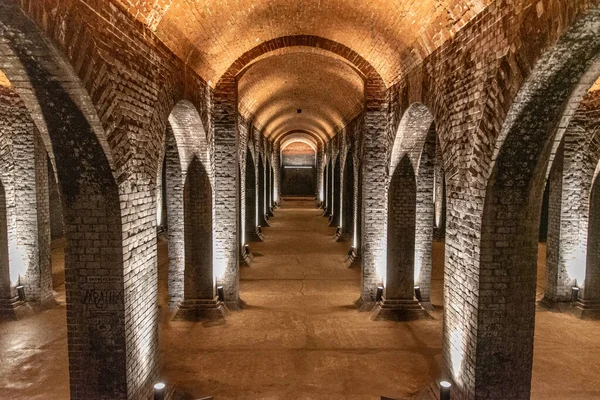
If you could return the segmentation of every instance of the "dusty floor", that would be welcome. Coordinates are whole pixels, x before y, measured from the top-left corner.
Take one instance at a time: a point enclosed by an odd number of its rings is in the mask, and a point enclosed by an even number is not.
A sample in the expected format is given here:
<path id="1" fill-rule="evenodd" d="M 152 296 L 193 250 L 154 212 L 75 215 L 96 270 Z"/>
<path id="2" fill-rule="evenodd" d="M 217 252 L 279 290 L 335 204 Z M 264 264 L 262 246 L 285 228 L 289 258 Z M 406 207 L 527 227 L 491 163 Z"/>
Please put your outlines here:
<path id="1" fill-rule="evenodd" d="M 217 399 L 378 399 L 382 395 L 405 398 L 438 377 L 441 358 L 441 311 L 433 312 L 434 320 L 403 323 L 369 321 L 368 314 L 357 313 L 351 304 L 358 298 L 360 279 L 359 270 L 345 268 L 342 261 L 349 244 L 332 242 L 334 231 L 311 203 L 288 201 L 272 220 L 272 227 L 265 229 L 266 242 L 250 244 L 255 257 L 252 267 L 241 270 L 241 295 L 249 307 L 242 312 L 229 314 L 225 325 L 213 326 L 183 322 L 168 322 L 166 304 L 167 242 L 159 242 L 159 292 L 162 317 L 160 336 L 162 375 L 166 381 L 197 397 L 212 395 Z M 68 399 L 68 373 L 64 285 L 61 270 L 63 260 L 61 242 L 53 249 L 54 281 L 60 306 L 20 321 L 0 323 L 0 397 L 10 399 Z M 581 321 L 567 315 L 537 310 L 532 399 L 600 399 L 600 380 L 596 377 L 600 366 L 600 322 Z M 440 305 L 442 300 L 443 243 L 434 243 L 434 259 L 433 304 Z M 543 268 L 540 268 L 538 291 L 543 290 Z M 544 250 L 541 245 L 539 264 L 544 266 Z"/>

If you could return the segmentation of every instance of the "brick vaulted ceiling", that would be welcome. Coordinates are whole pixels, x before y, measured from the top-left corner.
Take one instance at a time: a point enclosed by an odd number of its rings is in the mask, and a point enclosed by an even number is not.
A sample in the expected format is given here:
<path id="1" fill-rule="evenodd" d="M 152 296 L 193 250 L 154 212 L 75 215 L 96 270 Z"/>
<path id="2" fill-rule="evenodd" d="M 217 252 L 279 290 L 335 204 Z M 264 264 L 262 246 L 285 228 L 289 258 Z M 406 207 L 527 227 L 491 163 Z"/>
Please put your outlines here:
<path id="1" fill-rule="evenodd" d="M 214 86 L 219 79 L 240 56 L 264 42 L 285 36 L 306 35 L 324 38 L 344 45 L 365 59 L 390 87 L 404 74 L 453 35 L 493 0 L 198 0 L 114 0 L 119 2 L 137 19 L 145 24 L 176 54 L 201 76 Z M 268 136 L 273 138 L 292 130 L 307 130 L 326 139 L 333 134 L 361 110 L 363 89 L 360 76 L 345 62 L 328 52 L 291 50 L 278 52 L 274 55 L 255 62 L 251 67 L 244 70 L 240 81 L 240 111 Z M 302 114 L 293 115 L 298 108 L 303 110 Z"/>
<path id="2" fill-rule="evenodd" d="M 293 130 L 311 132 L 327 140 L 348 123 L 361 111 L 364 105 L 364 80 L 346 61 L 323 54 L 311 52 L 311 48 L 293 47 L 267 58 L 262 59 L 252 64 L 239 78 L 239 110 L 243 116 L 252 120 L 255 126 L 271 139 L 276 139 L 282 135 Z"/>

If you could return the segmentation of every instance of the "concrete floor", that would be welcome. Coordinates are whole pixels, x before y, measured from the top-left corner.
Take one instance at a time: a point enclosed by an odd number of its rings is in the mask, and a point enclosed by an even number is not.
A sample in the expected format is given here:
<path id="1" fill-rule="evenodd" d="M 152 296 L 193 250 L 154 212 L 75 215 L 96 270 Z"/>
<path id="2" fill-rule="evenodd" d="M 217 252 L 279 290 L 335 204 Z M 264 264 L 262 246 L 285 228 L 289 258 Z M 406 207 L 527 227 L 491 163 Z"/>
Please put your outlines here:
<path id="1" fill-rule="evenodd" d="M 359 294 L 360 271 L 344 267 L 343 258 L 350 244 L 332 242 L 334 231 L 311 202 L 288 201 L 272 220 L 272 227 L 265 229 L 266 242 L 250 244 L 255 257 L 251 267 L 241 269 L 241 295 L 248 305 L 246 310 L 229 314 L 225 324 L 213 326 L 184 322 L 170 322 L 166 306 L 167 242 L 159 242 L 159 302 L 161 309 L 160 340 L 162 376 L 167 383 L 174 385 L 193 398 L 211 395 L 218 399 L 378 399 L 382 395 L 393 397 L 409 397 L 440 375 L 442 311 L 434 311 L 432 320 L 403 323 L 369 321 L 368 314 L 357 313 L 352 306 Z M 53 250 L 54 280 L 60 306 L 18 321 L 0 323 L 0 399 L 68 399 L 68 377 L 67 350 L 62 247 L 59 243 Z M 596 377 L 600 366 L 600 322 L 582 321 L 568 315 L 539 310 L 536 316 L 536 328 L 532 393 L 532 399 L 600 399 L 600 380 Z M 442 301 L 443 243 L 434 243 L 433 303 L 440 306 Z M 539 292 L 543 290 L 544 250 L 540 245 Z"/>

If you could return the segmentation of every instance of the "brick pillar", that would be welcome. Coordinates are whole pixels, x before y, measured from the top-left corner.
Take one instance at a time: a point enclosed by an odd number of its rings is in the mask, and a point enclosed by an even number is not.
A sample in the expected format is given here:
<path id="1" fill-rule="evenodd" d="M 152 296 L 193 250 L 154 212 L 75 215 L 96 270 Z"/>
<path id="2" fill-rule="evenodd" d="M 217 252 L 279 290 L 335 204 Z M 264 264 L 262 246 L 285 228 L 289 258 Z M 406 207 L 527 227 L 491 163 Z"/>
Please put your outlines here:
<path id="1" fill-rule="evenodd" d="M 214 170 L 215 177 L 214 192 L 214 235 L 215 243 L 214 266 L 217 282 L 224 285 L 225 301 L 230 308 L 236 309 L 240 307 L 239 294 L 239 251 L 237 230 L 238 220 L 238 195 L 237 184 L 239 170 L 237 156 L 238 147 L 237 138 L 237 83 L 235 77 L 227 73 L 220 80 L 214 92 L 213 112 Z"/>
<path id="2" fill-rule="evenodd" d="M 255 175 L 256 171 L 252 156 L 249 150 L 246 151 L 245 174 L 245 189 L 244 193 L 245 199 L 245 233 L 246 241 L 259 240 L 256 230 L 257 226 L 256 207 L 256 177 Z"/>
<path id="3" fill-rule="evenodd" d="M 273 203 L 280 204 L 281 188 L 281 160 L 280 141 L 274 145 L 273 154 L 273 176 L 274 194 Z"/>
<path id="4" fill-rule="evenodd" d="M 272 200 L 272 171 L 270 163 L 267 158 L 266 164 L 265 177 L 265 211 L 268 216 L 272 216 L 274 214 L 271 212 Z"/>
<path id="5" fill-rule="evenodd" d="M 208 174 L 198 158 L 194 157 L 187 171 L 184 190 L 185 268 L 184 280 L 184 299 L 177 312 L 176 318 L 195 321 L 208 319 L 215 320 L 224 318 L 224 309 L 216 297 L 216 286 L 213 273 L 212 210 L 212 190 Z"/>
<path id="6" fill-rule="evenodd" d="M 342 177 L 341 164 L 341 154 L 338 154 L 333 172 L 333 211 L 333 217 L 331 222 L 331 226 L 339 226 L 341 219 L 341 202 L 343 198 L 341 190 L 341 181 Z"/>
<path id="7" fill-rule="evenodd" d="M 3 173 L 6 187 L 7 215 L 8 230 L 10 274 L 13 286 L 19 281 L 25 287 L 26 297 L 31 304 L 38 306 L 53 305 L 50 253 L 50 237 L 47 158 L 44 146 L 29 113 L 18 94 L 10 87 L 0 86 L 0 131 L 7 143 L 2 150 L 3 162 L 6 169 Z"/>
<path id="8" fill-rule="evenodd" d="M 257 178 L 257 189 L 258 223 L 263 228 L 267 226 L 267 222 L 265 218 L 266 210 L 266 201 L 265 197 L 266 189 L 266 179 L 265 166 L 262 155 L 259 155 L 258 171 Z"/>
<path id="9" fill-rule="evenodd" d="M 581 318 L 600 319 L 600 182 L 596 176 L 591 193 L 588 230 L 587 255 L 584 285 L 579 303 L 577 307 Z"/>
<path id="10" fill-rule="evenodd" d="M 445 232 L 445 223 L 446 225 L 445 216 L 446 212 L 445 207 L 445 178 L 442 154 L 442 150 L 438 138 L 436 137 L 435 157 L 434 180 L 435 203 L 434 206 L 434 229 L 433 234 L 436 240 L 440 240 L 444 238 Z"/>
<path id="11" fill-rule="evenodd" d="M 362 189 L 361 224 L 362 267 L 361 297 L 358 305 L 363 309 L 371 308 L 375 304 L 377 286 L 382 283 L 384 273 L 387 260 L 386 254 L 387 244 L 387 187 L 388 149 L 389 145 L 387 137 L 388 103 L 387 94 L 382 83 L 370 77 L 366 85 L 366 109 L 364 119 L 363 163 L 361 171 Z"/>
<path id="12" fill-rule="evenodd" d="M 322 145 L 319 143 L 315 154 L 316 178 L 317 186 L 316 184 L 317 190 L 317 199 L 321 206 L 324 206 L 325 202 L 325 167 L 323 164 L 323 156 Z"/>
<path id="13" fill-rule="evenodd" d="M 387 300 L 413 300 L 414 284 L 415 238 L 416 209 L 417 205 L 417 190 L 414 171 L 409 158 L 405 155 L 396 168 L 390 182 L 388 207 L 387 270 L 384 295 Z"/>
<path id="14" fill-rule="evenodd" d="M 165 161 L 166 173 L 166 181 L 162 184 L 166 185 L 168 245 L 169 268 L 168 277 L 169 307 L 173 311 L 184 298 L 185 247 L 184 238 L 184 214 L 183 199 L 184 179 L 181 167 L 181 161 L 176 141 L 172 131 L 171 126 L 167 124 Z"/>
<path id="15" fill-rule="evenodd" d="M 327 188 L 326 215 L 333 215 L 334 209 L 335 200 L 334 195 L 334 173 L 335 175 L 334 166 L 331 158 L 327 167 L 327 179 L 326 177 Z"/>
<path id="16" fill-rule="evenodd" d="M 436 155 L 436 133 L 435 126 L 433 123 L 428 131 L 420 158 L 417 173 L 417 197 L 414 272 L 415 285 L 420 286 L 421 303 L 430 304 L 431 280 L 432 247 L 434 220 L 434 205 L 433 201 L 434 179 L 434 166 Z"/>
<path id="17" fill-rule="evenodd" d="M 550 307 L 554 307 L 559 303 L 569 302 L 571 297 L 570 290 L 574 282 L 570 282 L 568 274 L 566 270 L 564 261 L 561 261 L 560 249 L 562 220 L 563 182 L 564 152 L 564 142 L 558 147 L 548 179 L 549 193 L 548 222 L 546 257 L 546 282 L 542 304 Z"/>
<path id="18" fill-rule="evenodd" d="M 354 213 L 355 211 L 355 190 L 354 164 L 353 153 L 349 150 L 346 155 L 344 171 L 343 172 L 343 208 L 342 231 L 344 239 L 352 241 L 354 235 L 355 223 Z"/>
<path id="19" fill-rule="evenodd" d="M 4 186 L 0 179 L 0 305 L 4 306 L 8 301 L 12 299 L 14 295 L 11 289 L 9 268 L 8 245 L 8 231 L 6 205 L 6 196 Z M 0 308 L 0 317 L 1 317 L 4 309 Z"/>

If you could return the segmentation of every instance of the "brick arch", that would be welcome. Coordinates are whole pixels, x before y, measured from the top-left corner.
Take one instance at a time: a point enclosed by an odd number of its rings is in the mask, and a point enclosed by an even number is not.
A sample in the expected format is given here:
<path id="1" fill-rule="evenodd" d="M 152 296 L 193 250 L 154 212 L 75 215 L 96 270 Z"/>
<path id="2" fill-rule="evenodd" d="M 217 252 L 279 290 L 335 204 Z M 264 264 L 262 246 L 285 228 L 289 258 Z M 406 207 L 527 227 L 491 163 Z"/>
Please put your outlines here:
<path id="1" fill-rule="evenodd" d="M 0 9 L 0 36 L 5 40 L 8 53 L 1 56 L 10 58 L 10 67 L 4 71 L 14 85 L 28 94 L 26 104 L 34 120 L 42 117 L 53 151 L 63 207 L 67 244 L 65 262 L 71 396 L 73 400 L 103 397 L 124 399 L 142 387 L 149 387 L 156 368 L 154 346 L 148 346 L 133 354 L 128 350 L 137 347 L 141 340 L 152 342 L 156 331 L 151 328 L 144 333 L 145 325 L 138 330 L 129 330 L 136 321 L 131 294 L 135 288 L 125 281 L 122 239 L 123 229 L 118 187 L 113 175 L 112 163 L 106 149 L 97 119 L 88 99 L 84 102 L 85 90 L 77 77 L 67 69 L 46 40 L 39 35 L 36 27 L 17 8 L 2 5 Z M 111 297 L 111 302 L 98 304 L 93 300 L 101 295 Z M 102 317 L 96 314 L 99 305 L 103 312 Z M 147 320 L 151 322 L 153 313 L 149 312 Z M 135 378 L 129 371 L 137 370 Z M 104 280 L 105 275 L 111 276 L 111 280 Z"/>
<path id="2" fill-rule="evenodd" d="M 264 42 L 243 54 L 232 64 L 219 80 L 220 83 L 223 79 L 234 77 L 243 72 L 243 70 L 255 60 L 266 54 L 286 47 L 301 46 L 319 48 L 328 51 L 337 55 L 348 61 L 348 63 L 354 66 L 367 80 L 375 82 L 385 88 L 386 84 L 373 66 L 356 52 L 341 43 L 321 37 L 309 35 L 295 35 L 293 36 L 285 36 L 277 38 Z"/>
<path id="3" fill-rule="evenodd" d="M 507 113 L 501 133 L 495 145 L 483 208 L 478 274 L 478 279 L 473 281 L 478 292 L 487 294 L 478 297 L 477 312 L 477 336 L 469 346 L 475 352 L 467 357 L 475 363 L 464 363 L 459 371 L 449 371 L 454 378 L 461 373 L 474 378 L 473 384 L 465 385 L 460 380 L 457 389 L 469 396 L 493 392 L 504 396 L 510 393 L 523 393 L 523 398 L 528 397 L 530 391 L 535 307 L 535 291 L 538 233 L 541 203 L 546 170 L 556 129 L 570 97 L 578 92 L 577 84 L 600 55 L 600 7 L 595 7 L 574 23 L 560 39 L 535 62 L 526 81 L 520 89 Z M 497 365 L 507 360 L 514 368 L 499 374 Z M 453 344 L 461 354 L 472 351 L 464 349 L 465 340 Z M 499 322 L 492 328 L 483 322 L 492 316 Z M 470 326 L 471 322 L 462 321 L 462 333 L 476 328 Z M 500 343 L 516 340 L 520 345 L 507 347 Z M 497 279 L 501 275 L 506 276 L 499 285 Z M 493 337 L 485 333 L 493 331 Z M 499 305 L 497 299 L 504 299 Z"/>
<path id="4" fill-rule="evenodd" d="M 280 145 L 285 142 L 287 138 L 295 136 L 300 136 L 300 135 L 309 137 L 314 143 L 314 146 L 317 147 L 320 145 L 324 145 L 327 139 L 323 138 L 317 134 L 311 131 L 303 130 L 294 130 L 285 133 L 276 137 L 273 142 Z"/>
<path id="5" fill-rule="evenodd" d="M 169 301 L 170 307 L 173 311 L 184 299 L 185 265 L 186 256 L 185 245 L 185 231 L 184 227 L 186 218 L 184 203 L 184 192 L 188 171 L 193 160 L 198 160 L 206 173 L 212 190 L 213 177 L 206 131 L 202 119 L 195 106 L 190 101 L 181 100 L 173 108 L 168 118 L 168 122 L 165 132 L 165 154 L 166 182 L 167 210 L 169 244 Z M 158 184 L 157 193 L 162 192 L 162 185 Z"/>
<path id="6" fill-rule="evenodd" d="M 422 303 L 430 303 L 433 229 L 434 223 L 434 178 L 438 137 L 433 115 L 428 107 L 422 103 L 412 103 L 402 115 L 397 131 L 390 157 L 390 176 L 392 180 L 397 167 L 402 159 L 407 157 L 415 167 L 415 176 L 417 188 L 416 223 L 416 229 L 413 260 L 414 264 L 411 268 L 414 272 L 414 284 L 420 287 Z M 436 162 L 444 162 L 439 158 Z"/>

